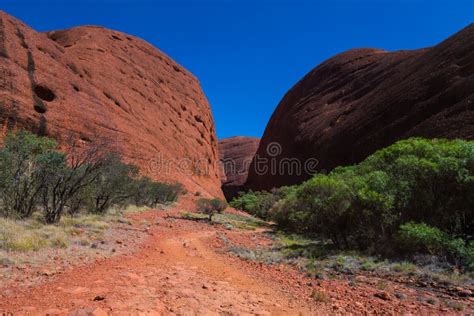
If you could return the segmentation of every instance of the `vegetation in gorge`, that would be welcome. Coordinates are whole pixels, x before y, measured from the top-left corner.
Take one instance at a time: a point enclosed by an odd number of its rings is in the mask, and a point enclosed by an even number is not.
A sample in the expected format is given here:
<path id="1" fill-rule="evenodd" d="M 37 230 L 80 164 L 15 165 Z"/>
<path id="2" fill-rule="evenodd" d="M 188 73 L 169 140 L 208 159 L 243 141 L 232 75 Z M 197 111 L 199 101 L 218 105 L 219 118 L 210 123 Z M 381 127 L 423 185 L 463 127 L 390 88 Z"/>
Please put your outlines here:
<path id="1" fill-rule="evenodd" d="M 208 217 L 208 221 L 212 221 L 213 216 L 217 214 L 221 214 L 227 207 L 227 202 L 216 198 L 212 199 L 200 198 L 197 202 L 198 211 L 201 213 L 206 214 Z"/>
<path id="2" fill-rule="evenodd" d="M 37 136 L 26 131 L 18 131 L 7 136 L 4 142 L 4 146 L 0 151 L 0 214 L 4 219 L 4 229 L 0 231 L 0 241 L 4 248 L 30 248 L 34 250 L 42 247 L 40 233 L 26 229 L 34 216 L 36 224 L 41 217 L 42 223 L 60 225 L 65 215 L 69 218 L 82 218 L 89 216 L 105 216 L 107 211 L 115 207 L 124 208 L 128 205 L 154 207 L 159 203 L 174 202 L 182 191 L 181 185 L 160 183 L 139 175 L 137 167 L 123 162 L 118 155 L 103 152 L 96 147 L 81 149 L 71 146 L 67 153 L 58 151 L 56 142 L 51 139 Z M 28 231 L 27 235 L 17 236 L 14 231 Z M 17 242 L 23 236 L 28 241 Z M 11 246 L 21 244 L 26 246 Z"/>
<path id="3" fill-rule="evenodd" d="M 436 256 L 442 260 L 467 269 L 474 269 L 474 141 L 412 138 L 396 143 L 375 153 L 357 165 L 337 168 L 328 174 L 318 174 L 301 185 L 279 189 L 272 192 L 249 192 L 230 202 L 233 206 L 274 221 L 281 230 L 329 240 L 338 249 L 361 251 L 382 256 L 409 260 L 420 254 Z"/>

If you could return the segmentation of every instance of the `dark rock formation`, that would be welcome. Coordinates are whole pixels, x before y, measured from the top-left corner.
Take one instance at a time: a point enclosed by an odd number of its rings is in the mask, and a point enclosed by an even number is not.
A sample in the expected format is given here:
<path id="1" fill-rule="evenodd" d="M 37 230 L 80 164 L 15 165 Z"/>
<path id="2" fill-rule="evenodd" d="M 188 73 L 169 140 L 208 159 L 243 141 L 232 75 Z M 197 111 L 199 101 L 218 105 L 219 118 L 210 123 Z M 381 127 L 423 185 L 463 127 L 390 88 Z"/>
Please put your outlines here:
<path id="1" fill-rule="evenodd" d="M 319 160 L 317 170 L 330 170 L 337 166 L 357 163 L 378 149 L 389 145 L 400 139 L 416 136 L 432 138 L 455 138 L 474 139 L 474 25 L 472 24 L 441 43 L 431 48 L 408 51 L 387 52 L 375 49 L 356 49 L 334 56 L 311 71 L 286 94 L 271 117 L 257 152 L 259 157 L 270 159 L 280 167 L 283 158 L 294 158 L 303 163 L 311 158 Z M 303 169 L 299 173 L 287 168 L 279 172 L 257 172 L 255 160 L 249 172 L 247 187 L 254 189 L 267 189 L 301 182 L 311 175 Z M 279 146 L 281 152 L 269 154 L 267 150 L 268 145 Z"/>
<path id="2" fill-rule="evenodd" d="M 258 147 L 260 139 L 252 137 L 245 137 L 237 136 L 220 140 L 218 144 L 218 148 L 221 167 L 221 177 L 222 189 L 227 199 L 230 200 L 242 189 L 242 185 L 246 182 L 250 164 Z"/>

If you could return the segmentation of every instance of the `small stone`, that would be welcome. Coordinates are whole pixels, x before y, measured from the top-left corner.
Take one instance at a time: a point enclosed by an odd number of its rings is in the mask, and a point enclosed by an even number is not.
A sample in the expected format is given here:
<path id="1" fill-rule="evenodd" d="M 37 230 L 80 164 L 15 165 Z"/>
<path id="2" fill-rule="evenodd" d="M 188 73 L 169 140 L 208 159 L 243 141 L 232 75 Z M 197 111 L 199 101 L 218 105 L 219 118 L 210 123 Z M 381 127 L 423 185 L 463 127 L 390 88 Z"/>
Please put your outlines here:
<path id="1" fill-rule="evenodd" d="M 55 274 L 55 272 L 47 269 L 41 269 L 43 270 L 39 271 L 39 274 L 43 276 L 51 276 Z"/>
<path id="2" fill-rule="evenodd" d="M 105 295 L 98 295 L 92 300 L 95 301 L 101 301 L 105 300 L 106 296 L 105 298 Z"/>
<path id="3" fill-rule="evenodd" d="M 399 292 L 395 292 L 394 294 L 396 298 L 400 299 L 401 300 L 402 300 L 406 299 L 406 295 L 404 294 Z"/>
<path id="4" fill-rule="evenodd" d="M 379 293 L 374 294 L 374 296 L 383 300 L 390 300 L 390 296 L 387 292 L 383 291 L 381 292 L 377 292 Z"/>

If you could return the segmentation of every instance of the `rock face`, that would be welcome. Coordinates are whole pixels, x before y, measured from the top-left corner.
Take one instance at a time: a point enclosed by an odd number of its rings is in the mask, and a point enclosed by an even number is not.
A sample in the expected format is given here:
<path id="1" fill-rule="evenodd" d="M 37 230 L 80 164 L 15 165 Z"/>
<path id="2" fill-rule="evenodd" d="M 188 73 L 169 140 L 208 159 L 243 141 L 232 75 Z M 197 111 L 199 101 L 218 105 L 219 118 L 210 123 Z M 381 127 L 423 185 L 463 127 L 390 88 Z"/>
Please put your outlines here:
<path id="1" fill-rule="evenodd" d="M 142 40 L 133 36 L 99 27 L 89 26 L 45 33 L 35 31 L 16 19 L 0 11 L 0 117 L 4 129 L 25 128 L 39 134 L 53 137 L 61 143 L 73 137 L 84 146 L 106 144 L 107 149 L 120 151 L 126 161 L 136 163 L 143 173 L 159 180 L 181 182 L 189 190 L 215 196 L 222 196 L 218 171 L 217 144 L 212 116 L 208 102 L 200 87 L 198 80 L 190 73 L 156 48 Z"/>
<path id="2" fill-rule="evenodd" d="M 218 144 L 219 157 L 221 166 L 220 170 L 222 187 L 225 197 L 229 200 L 233 198 L 242 188 L 242 185 L 246 182 L 250 164 L 257 150 L 260 138 L 236 136 L 220 140 Z"/>
<path id="3" fill-rule="evenodd" d="M 431 48 L 408 51 L 389 52 L 375 49 L 355 49 L 334 56 L 311 71 L 286 94 L 269 121 L 257 152 L 259 157 L 271 160 L 280 167 L 283 159 L 292 158 L 302 164 L 310 158 L 318 160 L 317 170 L 329 170 L 339 165 L 346 165 L 359 162 L 378 149 L 389 145 L 400 139 L 414 136 L 474 139 L 474 25 L 472 24 L 441 43 Z M 308 178 L 310 173 L 301 168 L 301 172 L 295 172 L 295 168 L 283 168 L 283 172 L 257 172 L 255 159 L 249 171 L 247 186 L 253 189 L 264 189 L 298 183 Z M 278 149 L 269 153 L 272 146 Z"/>

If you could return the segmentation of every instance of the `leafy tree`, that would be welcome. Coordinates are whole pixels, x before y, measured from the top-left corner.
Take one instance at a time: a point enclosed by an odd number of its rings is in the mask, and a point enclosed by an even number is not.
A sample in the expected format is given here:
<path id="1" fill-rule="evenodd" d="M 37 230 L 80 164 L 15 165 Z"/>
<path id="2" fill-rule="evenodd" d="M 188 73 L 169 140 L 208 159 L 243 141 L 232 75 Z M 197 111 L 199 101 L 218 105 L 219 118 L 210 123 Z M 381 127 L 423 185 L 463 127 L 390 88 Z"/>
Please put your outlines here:
<path id="1" fill-rule="evenodd" d="M 90 196 L 92 201 L 90 208 L 96 213 L 103 213 L 113 205 L 120 205 L 125 203 L 133 196 L 134 182 L 132 178 L 136 177 L 138 173 L 138 168 L 133 165 L 123 163 L 118 155 L 114 154 L 111 154 L 106 157 L 100 173 L 91 184 Z"/>
<path id="2" fill-rule="evenodd" d="M 74 215 L 84 209 L 97 213 L 104 213 L 112 206 L 134 202 L 138 205 L 147 205 L 152 207 L 159 203 L 175 201 L 183 189 L 180 184 L 168 184 L 156 182 L 146 177 L 138 178 L 138 168 L 133 165 L 123 163 L 118 155 L 104 153 L 100 145 L 79 148 L 74 141 L 69 142 L 66 154 L 56 150 L 57 144 L 54 140 L 37 136 L 26 131 L 20 131 L 8 135 L 5 140 L 4 148 L 0 149 L 0 199 L 2 207 L 0 214 L 6 217 L 24 218 L 30 216 L 36 210 L 42 210 L 46 223 L 57 223 L 65 212 Z"/>
<path id="3" fill-rule="evenodd" d="M 331 239 L 337 247 L 356 248 L 386 255 L 396 255 L 412 249 L 428 252 L 434 246 L 425 240 L 416 247 L 407 240 L 416 240 L 425 234 L 433 237 L 430 242 L 436 241 L 434 232 L 438 232 L 445 237 L 443 242 L 434 243 L 444 251 L 436 251 L 437 255 L 444 256 L 450 261 L 468 262 L 468 244 L 474 237 L 474 141 L 453 140 L 412 138 L 400 141 L 375 153 L 362 162 L 354 166 L 338 167 L 327 175 L 318 175 L 288 191 L 273 204 L 269 213 L 280 228 L 296 232 L 319 236 Z M 251 192 L 236 200 L 233 204 L 249 210 L 260 203 L 259 197 L 263 193 Z M 422 223 L 427 226 L 413 226 L 406 223 Z M 399 236 L 408 236 L 413 234 L 402 243 Z"/>
<path id="4" fill-rule="evenodd" d="M 289 190 L 289 187 L 283 187 L 281 188 L 275 188 L 269 192 L 265 191 L 259 191 L 255 192 L 250 190 L 248 193 L 240 192 L 238 197 L 234 198 L 229 204 L 233 207 L 245 211 L 253 215 L 263 219 L 270 219 L 273 206 L 281 199 L 285 196 L 287 190 Z"/>
<path id="5" fill-rule="evenodd" d="M 42 137 L 38 137 L 26 131 L 19 131 L 15 133 L 8 134 L 5 140 L 4 148 L 0 150 L 0 189 L 3 206 L 3 212 L 5 216 L 22 218 L 29 217 L 33 212 L 39 197 L 40 191 L 44 183 L 44 179 L 39 175 L 38 168 L 38 163 L 47 156 L 51 155 L 57 144 L 54 140 Z"/>
<path id="6" fill-rule="evenodd" d="M 154 182 L 148 177 L 141 177 L 134 182 L 133 196 L 132 199 L 136 205 L 145 205 L 151 207 L 156 207 L 160 203 L 174 202 L 177 198 L 183 191 L 182 185 L 178 183 L 173 184 L 169 184 L 158 182 Z"/>
<path id="7" fill-rule="evenodd" d="M 219 214 L 223 212 L 227 207 L 228 206 L 226 202 L 217 198 L 211 199 L 202 198 L 197 201 L 198 211 L 205 214 L 209 216 L 209 221 L 212 221 L 212 217 L 216 214 Z"/>
<path id="8" fill-rule="evenodd" d="M 65 155 L 60 153 L 55 152 L 43 158 L 39 167 L 39 172 L 43 180 L 43 184 L 41 188 L 43 210 L 46 223 L 54 223 L 59 221 L 64 212 L 66 205 L 84 189 L 92 184 L 103 172 L 106 162 L 100 150 L 95 147 L 91 147 L 85 150 L 77 148 L 72 148 L 66 162 Z"/>

